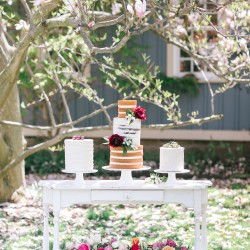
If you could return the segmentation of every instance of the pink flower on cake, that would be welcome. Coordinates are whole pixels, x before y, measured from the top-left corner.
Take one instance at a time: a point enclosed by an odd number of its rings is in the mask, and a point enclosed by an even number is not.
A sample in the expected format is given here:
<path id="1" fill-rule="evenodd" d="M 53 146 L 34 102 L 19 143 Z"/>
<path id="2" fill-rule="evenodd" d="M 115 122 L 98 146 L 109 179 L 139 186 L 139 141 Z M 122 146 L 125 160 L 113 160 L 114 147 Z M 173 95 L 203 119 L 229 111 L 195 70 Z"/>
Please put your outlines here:
<path id="1" fill-rule="evenodd" d="M 82 243 L 78 248 L 78 250 L 90 250 L 90 246 L 86 243 Z"/>
<path id="2" fill-rule="evenodd" d="M 140 106 L 139 106 L 135 108 L 134 111 L 135 117 L 141 120 L 146 120 L 146 110 L 144 109 Z"/>
<path id="3" fill-rule="evenodd" d="M 109 146 L 115 147 L 119 147 L 123 146 L 124 137 L 117 134 L 113 134 L 112 136 L 108 137 L 109 142 Z"/>
<path id="4" fill-rule="evenodd" d="M 78 135 L 76 135 L 71 138 L 74 140 L 84 140 L 84 136 Z"/>

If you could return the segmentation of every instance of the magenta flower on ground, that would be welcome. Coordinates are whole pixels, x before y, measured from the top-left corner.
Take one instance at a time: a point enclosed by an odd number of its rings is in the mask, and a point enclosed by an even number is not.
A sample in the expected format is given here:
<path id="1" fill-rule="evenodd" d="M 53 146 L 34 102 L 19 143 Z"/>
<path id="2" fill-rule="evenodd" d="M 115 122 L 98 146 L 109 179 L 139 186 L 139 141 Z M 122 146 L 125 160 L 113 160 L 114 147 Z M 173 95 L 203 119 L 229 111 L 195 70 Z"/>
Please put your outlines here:
<path id="1" fill-rule="evenodd" d="M 180 250 L 188 250 L 188 248 L 184 246 L 182 246 L 181 245 Z"/>
<path id="2" fill-rule="evenodd" d="M 86 243 L 82 243 L 78 248 L 78 250 L 90 250 L 90 246 Z"/>
<path id="3" fill-rule="evenodd" d="M 153 242 L 152 248 L 155 249 L 162 249 L 164 247 L 164 243 L 162 242 L 155 242 L 154 244 Z"/>
<path id="4" fill-rule="evenodd" d="M 103 249 L 106 250 L 113 250 L 112 246 L 109 244 Z"/>
<path id="5" fill-rule="evenodd" d="M 172 247 L 176 247 L 177 245 L 173 240 L 169 239 L 168 239 L 166 243 L 166 245 Z"/>

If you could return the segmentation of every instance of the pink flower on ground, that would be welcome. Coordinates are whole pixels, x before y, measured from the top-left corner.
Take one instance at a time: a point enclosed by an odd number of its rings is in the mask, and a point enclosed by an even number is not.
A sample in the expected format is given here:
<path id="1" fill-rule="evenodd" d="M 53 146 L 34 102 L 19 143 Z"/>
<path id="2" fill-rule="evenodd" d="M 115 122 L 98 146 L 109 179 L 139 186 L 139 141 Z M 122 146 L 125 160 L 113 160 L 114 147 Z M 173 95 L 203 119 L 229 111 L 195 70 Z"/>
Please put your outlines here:
<path id="1" fill-rule="evenodd" d="M 169 246 L 165 246 L 162 250 L 174 250 L 174 248 Z"/>
<path id="2" fill-rule="evenodd" d="M 82 243 L 78 248 L 78 250 L 90 250 L 90 246 L 86 243 Z"/>
<path id="3" fill-rule="evenodd" d="M 168 239 L 166 243 L 166 245 L 172 247 L 176 247 L 177 245 L 173 240 L 169 239 Z"/>
<path id="4" fill-rule="evenodd" d="M 103 249 L 106 250 L 113 250 L 112 246 L 110 244 L 108 245 Z"/>

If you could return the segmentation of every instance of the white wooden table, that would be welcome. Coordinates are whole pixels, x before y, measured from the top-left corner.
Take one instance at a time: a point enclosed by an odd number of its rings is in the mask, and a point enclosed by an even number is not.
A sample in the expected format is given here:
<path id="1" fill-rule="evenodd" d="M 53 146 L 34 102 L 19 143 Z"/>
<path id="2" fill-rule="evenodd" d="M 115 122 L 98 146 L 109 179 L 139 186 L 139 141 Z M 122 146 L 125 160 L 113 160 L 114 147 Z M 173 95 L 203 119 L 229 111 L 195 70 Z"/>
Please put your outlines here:
<path id="1" fill-rule="evenodd" d="M 195 250 L 207 250 L 207 236 L 206 215 L 206 211 L 208 200 L 208 188 L 212 183 L 209 181 L 194 181 L 190 180 L 186 181 L 178 181 L 174 184 L 159 184 L 159 185 L 147 183 L 143 181 L 134 181 L 135 185 L 128 187 L 117 186 L 118 181 L 114 180 L 94 181 L 91 180 L 85 181 L 83 185 L 76 185 L 74 181 L 69 180 L 55 181 L 49 180 L 47 181 L 40 181 L 39 184 L 43 190 L 44 227 L 43 238 L 43 250 L 49 250 L 49 229 L 48 224 L 49 210 L 49 206 L 52 206 L 54 218 L 54 233 L 53 250 L 59 250 L 59 218 L 60 210 L 75 204 L 132 204 L 157 204 L 176 203 L 183 204 L 185 207 L 194 209 L 195 231 Z"/>

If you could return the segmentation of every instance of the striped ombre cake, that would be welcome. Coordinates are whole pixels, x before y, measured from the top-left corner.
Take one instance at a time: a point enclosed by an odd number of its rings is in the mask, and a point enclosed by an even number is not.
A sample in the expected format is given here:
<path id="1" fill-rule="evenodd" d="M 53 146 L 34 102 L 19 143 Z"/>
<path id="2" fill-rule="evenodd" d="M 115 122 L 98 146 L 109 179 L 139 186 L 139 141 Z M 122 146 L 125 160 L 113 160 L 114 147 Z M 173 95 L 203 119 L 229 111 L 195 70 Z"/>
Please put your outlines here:
<path id="1" fill-rule="evenodd" d="M 110 162 L 109 166 L 112 168 L 121 169 L 133 169 L 142 168 L 143 166 L 143 145 L 138 145 L 135 150 L 128 150 L 125 156 L 123 153 L 123 148 L 121 147 L 110 147 Z"/>
<path id="2" fill-rule="evenodd" d="M 126 110 L 129 109 L 133 111 L 134 107 L 135 109 L 137 105 L 137 101 L 135 100 L 118 100 L 118 118 L 125 118 L 126 116 Z"/>

